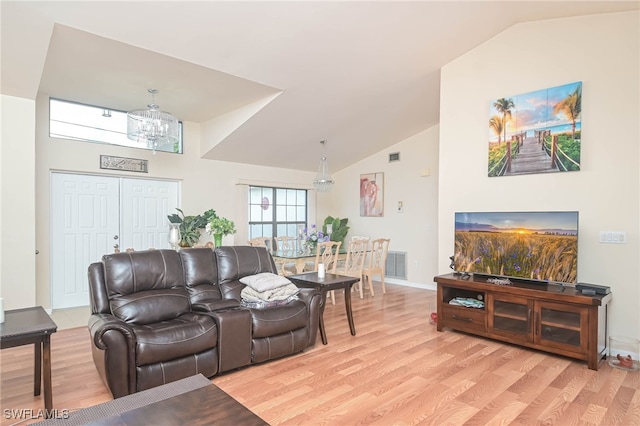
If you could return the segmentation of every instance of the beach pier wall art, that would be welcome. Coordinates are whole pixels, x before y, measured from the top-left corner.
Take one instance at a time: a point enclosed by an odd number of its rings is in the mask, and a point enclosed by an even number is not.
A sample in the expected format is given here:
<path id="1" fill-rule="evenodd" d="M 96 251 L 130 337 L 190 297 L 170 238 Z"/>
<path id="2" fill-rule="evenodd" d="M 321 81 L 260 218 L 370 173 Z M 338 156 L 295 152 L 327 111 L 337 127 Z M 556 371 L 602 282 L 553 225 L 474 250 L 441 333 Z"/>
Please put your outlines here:
<path id="1" fill-rule="evenodd" d="M 490 102 L 489 124 L 488 177 L 557 172 L 580 171 L 581 133 L 581 106 L 582 82 L 575 82 L 559 86 L 535 91 L 519 95 L 495 99 Z"/>

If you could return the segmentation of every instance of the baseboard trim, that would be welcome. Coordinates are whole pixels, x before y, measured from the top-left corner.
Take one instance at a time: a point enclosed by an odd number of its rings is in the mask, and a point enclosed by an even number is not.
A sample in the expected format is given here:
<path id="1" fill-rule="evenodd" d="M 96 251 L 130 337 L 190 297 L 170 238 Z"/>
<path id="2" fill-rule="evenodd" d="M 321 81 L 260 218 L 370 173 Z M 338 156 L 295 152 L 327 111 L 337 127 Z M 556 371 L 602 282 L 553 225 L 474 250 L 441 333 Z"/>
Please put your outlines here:
<path id="1" fill-rule="evenodd" d="M 425 289 L 430 290 L 436 290 L 437 288 L 436 283 L 430 284 L 416 283 L 405 280 L 390 278 L 385 277 L 385 284 L 387 283 L 409 287 Z"/>

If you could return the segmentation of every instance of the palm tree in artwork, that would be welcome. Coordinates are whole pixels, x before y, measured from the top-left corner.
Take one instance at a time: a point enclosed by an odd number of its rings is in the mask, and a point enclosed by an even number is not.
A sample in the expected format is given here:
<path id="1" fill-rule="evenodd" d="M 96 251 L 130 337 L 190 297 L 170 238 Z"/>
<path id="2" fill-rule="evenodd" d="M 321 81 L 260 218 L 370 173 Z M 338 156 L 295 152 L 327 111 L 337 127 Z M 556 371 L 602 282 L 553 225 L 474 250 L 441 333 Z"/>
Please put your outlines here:
<path id="1" fill-rule="evenodd" d="M 581 85 L 578 85 L 573 93 L 555 105 L 553 110 L 554 114 L 561 112 L 569 119 L 572 121 L 572 139 L 576 140 L 575 139 L 575 134 L 576 122 L 581 113 Z"/>
<path id="2" fill-rule="evenodd" d="M 498 145 L 500 145 L 503 128 L 502 118 L 496 115 L 489 120 L 489 125 L 490 127 L 498 137 Z"/>
<path id="3" fill-rule="evenodd" d="M 511 114 L 511 109 L 515 108 L 515 104 L 512 99 L 501 98 L 495 101 L 493 105 L 496 109 L 496 110 L 502 114 L 502 123 L 504 135 L 504 139 L 506 142 L 506 125 L 507 121 L 511 119 L 512 115 Z"/>

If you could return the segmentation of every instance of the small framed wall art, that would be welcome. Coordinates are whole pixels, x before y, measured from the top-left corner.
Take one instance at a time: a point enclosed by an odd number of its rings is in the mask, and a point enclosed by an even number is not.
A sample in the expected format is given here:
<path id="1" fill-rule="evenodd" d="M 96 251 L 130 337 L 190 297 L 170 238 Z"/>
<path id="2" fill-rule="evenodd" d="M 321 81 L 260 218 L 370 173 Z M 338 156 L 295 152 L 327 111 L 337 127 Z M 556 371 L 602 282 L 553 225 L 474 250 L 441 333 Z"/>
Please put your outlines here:
<path id="1" fill-rule="evenodd" d="M 384 214 L 384 173 L 380 172 L 381 173 L 360 174 L 360 216 L 365 217 L 382 217 Z"/>

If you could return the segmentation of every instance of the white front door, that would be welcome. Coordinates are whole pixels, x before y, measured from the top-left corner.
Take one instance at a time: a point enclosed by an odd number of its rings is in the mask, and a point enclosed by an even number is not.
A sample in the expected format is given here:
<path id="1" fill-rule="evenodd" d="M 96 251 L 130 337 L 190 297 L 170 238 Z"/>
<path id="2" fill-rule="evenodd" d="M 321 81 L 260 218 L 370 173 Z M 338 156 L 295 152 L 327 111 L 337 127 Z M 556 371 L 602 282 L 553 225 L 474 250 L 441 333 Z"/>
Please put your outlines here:
<path id="1" fill-rule="evenodd" d="M 100 260 L 103 254 L 113 252 L 114 239 L 119 233 L 119 179 L 109 177 L 52 173 L 51 178 L 51 248 L 52 309 L 80 306 L 85 306 L 89 304 L 87 268 L 90 263 Z"/>
<path id="2" fill-rule="evenodd" d="M 167 215 L 175 213 L 178 206 L 178 181 L 159 181 L 143 179 L 131 179 L 123 178 L 121 187 L 122 201 L 121 215 L 122 223 L 121 246 L 122 250 L 129 248 L 137 250 L 169 248 L 168 239 L 168 224 Z"/>
<path id="3" fill-rule="evenodd" d="M 128 178 L 57 173 L 51 173 L 51 277 L 52 309 L 58 309 L 89 305 L 87 269 L 90 263 L 100 261 L 104 254 L 113 253 L 116 245 L 123 251 L 129 248 L 136 250 L 169 248 L 167 238 L 168 226 L 167 215 L 174 212 L 178 204 L 178 182 Z"/>

